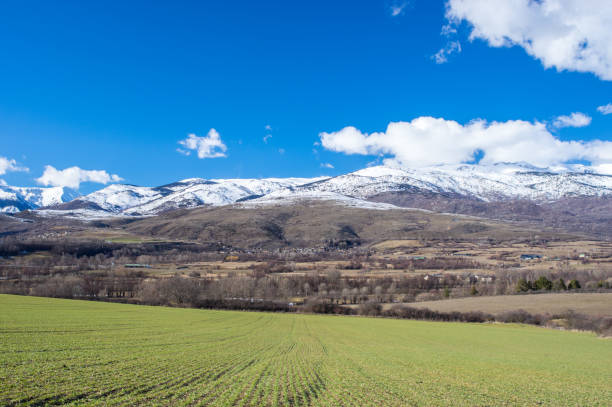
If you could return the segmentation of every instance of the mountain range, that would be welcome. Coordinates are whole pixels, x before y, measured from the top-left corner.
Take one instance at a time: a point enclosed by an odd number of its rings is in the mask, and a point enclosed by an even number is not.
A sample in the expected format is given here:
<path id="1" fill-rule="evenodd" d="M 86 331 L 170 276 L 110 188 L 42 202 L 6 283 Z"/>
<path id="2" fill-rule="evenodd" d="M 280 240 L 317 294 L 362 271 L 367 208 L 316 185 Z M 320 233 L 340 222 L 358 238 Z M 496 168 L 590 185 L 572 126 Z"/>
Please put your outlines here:
<path id="1" fill-rule="evenodd" d="M 0 184 L 0 213 L 16 213 L 25 210 L 29 210 L 44 207 L 58 205 L 72 200 L 78 198 L 79 194 L 74 190 L 64 187 L 50 187 L 46 188 L 40 187 L 16 187 Z"/>
<path id="2" fill-rule="evenodd" d="M 559 169 L 541 168 L 521 163 L 502 163 L 490 165 L 450 165 L 413 169 L 406 169 L 383 166 L 376 166 L 334 177 L 304 178 L 226 179 L 210 179 L 192 178 L 156 187 L 145 187 L 121 184 L 113 184 L 87 195 L 79 196 L 75 191 L 61 187 L 48 188 L 0 186 L 0 211 L 12 213 L 28 209 L 35 210 L 44 216 L 67 216 L 83 218 L 118 216 L 150 216 L 174 209 L 204 206 L 218 206 L 239 203 L 258 205 L 301 199 L 333 200 L 369 206 L 368 201 L 398 204 L 398 196 L 448 200 L 449 199 L 486 203 L 522 200 L 535 203 L 549 203 L 572 197 L 603 197 L 612 194 L 612 176 L 566 168 Z"/>
<path id="3" fill-rule="evenodd" d="M 87 195 L 78 196 L 75 192 L 62 187 L 46 188 L 27 188 L 0 186 L 0 210 L 8 213 L 29 210 L 44 217 L 63 217 L 82 219 L 95 219 L 117 217 L 127 218 L 158 215 L 172 210 L 230 205 L 247 208 L 275 205 L 289 205 L 297 201 L 332 201 L 347 206 L 382 210 L 402 207 L 425 209 L 437 212 L 457 213 L 503 220 L 524 220 L 540 222 L 547 226 L 559 227 L 567 230 L 587 232 L 609 238 L 612 213 L 612 176 L 594 173 L 584 167 L 542 168 L 523 163 L 500 163 L 491 165 L 444 165 L 413 169 L 379 166 L 371 167 L 335 177 L 300 178 L 230 179 L 210 179 L 192 178 L 156 187 L 144 187 L 120 184 L 113 184 Z"/>

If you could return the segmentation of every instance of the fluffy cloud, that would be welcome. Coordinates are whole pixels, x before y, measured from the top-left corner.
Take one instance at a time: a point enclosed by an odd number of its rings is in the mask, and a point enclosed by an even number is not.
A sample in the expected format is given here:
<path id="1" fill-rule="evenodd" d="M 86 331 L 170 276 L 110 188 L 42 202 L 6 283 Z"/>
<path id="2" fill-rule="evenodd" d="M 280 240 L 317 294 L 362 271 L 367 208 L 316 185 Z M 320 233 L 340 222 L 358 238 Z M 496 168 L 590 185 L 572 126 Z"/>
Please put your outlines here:
<path id="1" fill-rule="evenodd" d="M 40 184 L 46 186 L 59 186 L 77 189 L 80 187 L 80 183 L 85 182 L 91 182 L 105 184 L 112 182 L 118 182 L 122 180 L 122 178 L 114 174 L 112 175 L 103 170 L 84 170 L 76 166 L 64 169 L 65 170 L 58 170 L 52 166 L 46 165 L 42 176 L 35 180 Z"/>
<path id="2" fill-rule="evenodd" d="M 3 175 L 10 171 L 25 171 L 25 172 L 29 171 L 28 168 L 18 166 L 16 160 L 3 157 L 0 157 L 0 175 Z"/>
<path id="3" fill-rule="evenodd" d="M 330 163 L 321 163 L 320 166 L 321 168 L 334 169 L 334 166 Z"/>
<path id="4" fill-rule="evenodd" d="M 478 119 L 463 125 L 455 121 L 429 117 L 420 117 L 408 122 L 391 122 L 385 132 L 364 133 L 354 127 L 346 127 L 340 131 L 320 134 L 321 144 L 328 150 L 350 154 L 392 156 L 384 161 L 387 163 L 413 167 L 441 164 L 454 164 L 473 161 L 478 153 L 484 153 L 480 163 L 511 162 L 525 161 L 535 165 L 546 166 L 565 163 L 571 160 L 588 160 L 594 166 L 612 164 L 612 142 L 595 140 L 590 142 L 574 141 L 561 141 L 548 130 L 545 123 L 516 120 L 504 122 L 488 122 Z"/>
<path id="5" fill-rule="evenodd" d="M 605 115 L 612 114 L 612 103 L 608 103 L 607 105 L 604 105 L 597 107 L 597 111 Z"/>
<path id="6" fill-rule="evenodd" d="M 188 150 L 180 149 L 180 148 L 176 150 L 183 154 L 189 155 L 191 150 L 197 151 L 197 154 L 200 159 L 211 158 L 226 157 L 227 148 L 221 139 L 219 133 L 213 128 L 211 128 L 205 137 L 200 137 L 190 133 L 187 138 L 177 142 Z"/>
<path id="7" fill-rule="evenodd" d="M 520 46 L 530 55 L 540 60 L 546 68 L 554 67 L 558 70 L 566 70 L 582 72 L 591 72 L 605 80 L 612 80 L 612 4 L 611 0 L 510 0 L 502 1 L 480 0 L 448 0 L 446 17 L 455 25 L 465 20 L 473 27 L 469 38 L 486 40 L 491 47 Z"/>
<path id="8" fill-rule="evenodd" d="M 575 112 L 570 114 L 569 116 L 563 115 L 564 116 L 559 116 L 553 120 L 552 124 L 554 128 L 575 127 L 584 127 L 590 125 L 592 118 L 589 116 L 579 112 Z"/>

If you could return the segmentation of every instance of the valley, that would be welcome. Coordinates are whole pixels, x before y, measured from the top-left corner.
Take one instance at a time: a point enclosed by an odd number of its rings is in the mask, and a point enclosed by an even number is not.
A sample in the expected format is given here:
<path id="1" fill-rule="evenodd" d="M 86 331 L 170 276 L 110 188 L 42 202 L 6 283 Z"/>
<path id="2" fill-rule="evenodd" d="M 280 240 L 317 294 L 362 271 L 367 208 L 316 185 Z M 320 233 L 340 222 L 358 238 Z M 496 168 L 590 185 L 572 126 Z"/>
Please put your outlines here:
<path id="1" fill-rule="evenodd" d="M 263 407 L 612 406 L 612 0 L 510 0 L 240 1 L 158 2 L 3 2 L 0 14 L 0 354 L 0 407 L 42 406 Z"/>
<path id="2" fill-rule="evenodd" d="M 612 242 L 518 223 L 404 208 L 378 209 L 349 206 L 339 202 L 306 201 L 250 207 L 240 204 L 177 210 L 146 218 L 108 218 L 95 221 L 37 216 L 33 213 L 4 218 L 4 235 L 0 239 L 0 292 L 17 294 L 203 308 L 278 310 L 300 312 L 382 315 L 397 307 L 421 308 L 430 303 L 433 311 L 444 313 L 463 309 L 466 314 L 431 316 L 425 318 L 473 318 L 466 313 L 477 312 L 479 321 L 512 317 L 498 312 L 510 313 L 529 310 L 530 317 L 516 316 L 547 326 L 570 317 L 568 312 L 582 311 L 569 295 L 602 295 L 577 321 L 604 335 L 610 335 L 609 295 L 612 291 Z M 522 306 L 522 297 L 559 298 L 534 306 Z M 468 301 L 472 306 L 453 308 L 454 301 Z"/>

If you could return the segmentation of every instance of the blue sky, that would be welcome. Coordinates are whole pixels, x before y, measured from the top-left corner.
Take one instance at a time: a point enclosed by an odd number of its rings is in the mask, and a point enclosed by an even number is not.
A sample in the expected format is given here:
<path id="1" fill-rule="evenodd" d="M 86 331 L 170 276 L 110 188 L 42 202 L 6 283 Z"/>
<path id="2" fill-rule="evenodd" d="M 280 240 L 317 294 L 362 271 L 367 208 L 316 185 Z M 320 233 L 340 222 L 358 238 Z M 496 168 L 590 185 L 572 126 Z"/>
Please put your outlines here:
<path id="1" fill-rule="evenodd" d="M 47 164 L 60 170 L 74 166 L 88 170 L 103 170 L 124 178 L 124 182 L 141 185 L 158 185 L 189 177 L 209 178 L 336 175 L 361 168 L 395 154 L 393 147 L 368 149 L 365 153 L 347 154 L 351 149 L 316 145 L 322 132 L 332 133 L 352 125 L 362 133 L 384 132 L 390 122 L 409 121 L 425 115 L 466 124 L 479 117 L 487 122 L 517 120 L 552 123 L 556 117 L 578 112 L 592 118 L 588 126 L 549 129 L 557 140 L 612 141 L 612 117 L 595 110 L 612 102 L 612 82 L 598 69 L 545 68 L 542 60 L 519 45 L 498 47 L 481 38 L 468 39 L 476 20 L 464 19 L 453 24 L 455 32 L 440 34 L 447 22 L 445 1 L 314 1 L 305 2 L 268 1 L 142 2 L 11 2 L 4 4 L 0 19 L 0 155 L 30 171 L 8 171 L 0 177 L 12 185 L 35 185 Z M 214 127 L 226 148 L 225 157 L 199 159 L 195 150 L 189 157 L 176 151 L 191 132 L 203 138 Z M 445 63 L 437 63 L 434 54 L 457 41 L 462 51 L 449 54 Z M 100 184 L 82 183 L 82 191 L 100 188 Z"/>

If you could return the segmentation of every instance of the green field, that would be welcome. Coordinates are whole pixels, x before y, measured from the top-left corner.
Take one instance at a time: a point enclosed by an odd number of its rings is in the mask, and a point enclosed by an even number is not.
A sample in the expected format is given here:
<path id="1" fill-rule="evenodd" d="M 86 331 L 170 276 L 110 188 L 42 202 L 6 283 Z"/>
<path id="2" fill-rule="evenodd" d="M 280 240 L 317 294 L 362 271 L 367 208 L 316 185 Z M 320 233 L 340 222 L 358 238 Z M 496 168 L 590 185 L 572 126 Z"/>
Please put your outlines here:
<path id="1" fill-rule="evenodd" d="M 612 405 L 612 341 L 587 333 L 566 332 L 517 325 L 442 323 L 350 317 L 194 310 L 0 295 L 0 405 L 86 404 L 91 405 L 321 405 L 331 406 L 484 405 L 492 406 L 511 405 Z"/>

